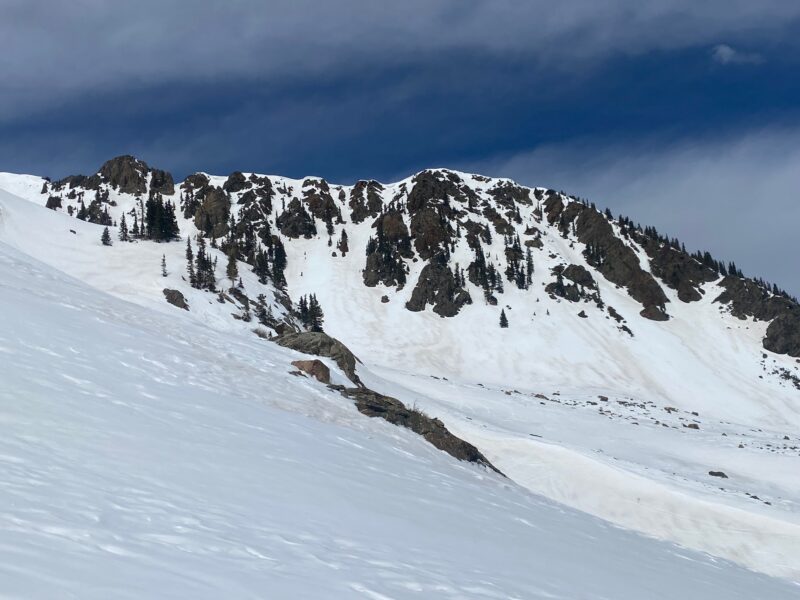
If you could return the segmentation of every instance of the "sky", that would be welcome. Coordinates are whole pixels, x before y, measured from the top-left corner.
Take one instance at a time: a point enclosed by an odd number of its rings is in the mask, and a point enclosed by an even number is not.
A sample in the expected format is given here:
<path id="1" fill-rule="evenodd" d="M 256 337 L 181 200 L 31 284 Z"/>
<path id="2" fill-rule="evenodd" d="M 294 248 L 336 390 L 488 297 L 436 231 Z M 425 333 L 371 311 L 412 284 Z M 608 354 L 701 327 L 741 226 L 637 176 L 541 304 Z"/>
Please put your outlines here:
<path id="1" fill-rule="evenodd" d="M 58 177 L 95 171 L 109 157 L 130 153 L 181 178 L 196 170 L 226 175 L 236 169 L 293 176 L 318 175 L 342 184 L 369 177 L 389 182 L 428 167 L 446 167 L 510 177 L 524 184 L 553 187 L 588 199 L 683 240 L 690 249 L 702 249 L 800 295 L 796 234 L 800 213 L 800 4 L 782 0 L 659 0 L 575 0 L 556 3 L 540 0 L 406 0 L 400 4 L 365 0 L 140 0 L 134 3 L 111 0 L 0 0 L 0 170 Z"/>

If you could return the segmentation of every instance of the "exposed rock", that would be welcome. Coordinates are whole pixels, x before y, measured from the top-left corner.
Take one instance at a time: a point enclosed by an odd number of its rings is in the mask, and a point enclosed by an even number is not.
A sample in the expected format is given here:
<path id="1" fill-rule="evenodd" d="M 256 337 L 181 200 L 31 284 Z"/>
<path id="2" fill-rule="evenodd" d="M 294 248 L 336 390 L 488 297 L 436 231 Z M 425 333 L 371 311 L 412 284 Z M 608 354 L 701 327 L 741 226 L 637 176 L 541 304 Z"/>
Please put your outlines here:
<path id="1" fill-rule="evenodd" d="M 230 214 L 231 203 L 227 194 L 220 187 L 212 187 L 205 190 L 205 195 L 202 202 L 196 212 L 194 218 L 195 226 L 207 236 L 219 238 L 228 233 L 229 228 L 228 221 Z"/>
<path id="2" fill-rule="evenodd" d="M 357 182 L 352 189 L 349 204 L 351 211 L 351 221 L 356 224 L 363 222 L 367 217 L 377 217 L 383 207 L 383 202 L 381 198 L 381 194 L 383 190 L 383 186 L 375 181 L 362 181 Z"/>
<path id="3" fill-rule="evenodd" d="M 303 192 L 304 200 L 310 213 L 315 217 L 327 223 L 332 223 L 337 216 L 338 208 L 331 195 L 328 184 L 325 180 L 319 179 L 306 179 L 303 183 Z"/>
<path id="4" fill-rule="evenodd" d="M 728 477 L 724 472 L 720 471 L 709 471 L 708 473 L 710 476 L 727 479 Z"/>
<path id="5" fill-rule="evenodd" d="M 480 464 L 502 475 L 474 446 L 452 434 L 439 419 L 429 417 L 421 412 L 407 408 L 403 403 L 398 400 L 364 388 L 346 388 L 339 386 L 331 386 L 346 396 L 354 400 L 357 408 L 361 413 L 371 417 L 380 417 L 395 425 L 407 428 L 423 437 L 435 447 L 449 454 L 457 459 Z"/>
<path id="6" fill-rule="evenodd" d="M 473 303 L 470 294 L 458 284 L 455 276 L 449 267 L 434 259 L 423 268 L 410 299 L 405 305 L 408 310 L 416 312 L 423 311 L 428 304 L 432 304 L 434 312 L 443 317 L 451 317 L 456 315 L 464 305 Z"/>
<path id="7" fill-rule="evenodd" d="M 719 283 L 725 290 L 714 301 L 730 305 L 731 314 L 741 319 L 749 317 L 764 321 L 770 321 L 762 346 L 769 351 L 800 358 L 800 306 L 792 300 L 783 296 L 773 294 L 753 280 L 729 275 Z"/>
<path id="8" fill-rule="evenodd" d="M 708 267 L 702 264 L 685 252 L 661 243 L 655 240 L 649 239 L 642 245 L 650 258 L 651 271 L 669 287 L 676 290 L 681 301 L 686 302 L 698 301 L 703 297 L 698 288 L 704 283 L 715 281 L 718 277 L 717 273 Z"/>
<path id="9" fill-rule="evenodd" d="M 508 181 L 499 182 L 487 192 L 494 198 L 497 203 L 506 208 L 512 209 L 519 205 L 531 205 L 532 201 L 530 197 L 530 190 Z"/>
<path id="10" fill-rule="evenodd" d="M 274 340 L 280 345 L 303 353 L 326 357 L 333 359 L 339 367 L 352 382 L 359 386 L 363 385 L 355 370 L 358 360 L 344 344 L 322 332 L 301 332 L 282 335 Z"/>
<path id="11" fill-rule="evenodd" d="M 580 241 L 596 249 L 601 259 L 594 261 L 594 265 L 604 277 L 613 283 L 627 288 L 629 294 L 644 306 L 644 310 L 639 314 L 649 319 L 663 321 L 669 318 L 665 309 L 668 299 L 651 274 L 643 270 L 635 252 L 614 235 L 613 229 L 604 216 L 589 207 L 573 202 L 570 206 L 580 207 L 576 223 L 577 234 Z"/>
<path id="12" fill-rule="evenodd" d="M 276 224 L 282 234 L 295 239 L 302 237 L 309 239 L 317 234 L 317 230 L 313 220 L 301 203 L 299 199 L 294 198 L 289 204 L 286 209 L 276 220 Z"/>
<path id="13" fill-rule="evenodd" d="M 476 193 L 464 184 L 455 173 L 427 170 L 419 173 L 413 178 L 414 185 L 408 196 L 407 207 L 412 215 L 429 206 L 448 204 L 451 199 L 461 203 L 465 203 L 469 206 L 477 206 L 479 199 Z"/>
<path id="14" fill-rule="evenodd" d="M 104 163 L 100 169 L 99 174 L 103 181 L 121 193 L 136 194 L 145 194 L 148 190 L 148 174 L 152 173 L 153 185 L 151 189 L 158 192 L 168 194 L 174 193 L 174 183 L 171 175 L 165 171 L 150 169 L 146 163 L 129 155 L 114 158 Z"/>
<path id="15" fill-rule="evenodd" d="M 177 290 L 164 288 L 163 293 L 168 303 L 169 303 L 177 307 L 188 311 L 189 307 L 187 303 L 185 298 L 181 292 Z"/>
<path id="16" fill-rule="evenodd" d="M 448 220 L 437 208 L 427 207 L 412 214 L 411 221 L 411 235 L 414 240 L 414 247 L 422 259 L 428 259 L 432 257 L 442 249 L 444 245 L 449 243 L 454 233 Z"/>
<path id="17" fill-rule="evenodd" d="M 252 183 L 245 177 L 243 173 L 239 171 L 232 172 L 223 185 L 223 190 L 228 193 L 236 193 L 252 187 Z"/>
<path id="18" fill-rule="evenodd" d="M 317 359 L 311 360 L 298 360 L 291 363 L 295 367 L 313 377 L 322 383 L 326 384 L 330 384 L 330 370 L 324 363 Z"/>
<path id="19" fill-rule="evenodd" d="M 593 289 L 597 287 L 595 280 L 587 269 L 580 265 L 570 264 L 563 271 L 563 277 L 573 282 L 578 285 Z"/>
<path id="20" fill-rule="evenodd" d="M 800 357 L 800 311 L 796 310 L 790 312 L 788 311 L 774 319 L 769 325 L 763 343 L 764 348 L 773 352 L 780 354 L 786 354 L 795 357 Z"/>

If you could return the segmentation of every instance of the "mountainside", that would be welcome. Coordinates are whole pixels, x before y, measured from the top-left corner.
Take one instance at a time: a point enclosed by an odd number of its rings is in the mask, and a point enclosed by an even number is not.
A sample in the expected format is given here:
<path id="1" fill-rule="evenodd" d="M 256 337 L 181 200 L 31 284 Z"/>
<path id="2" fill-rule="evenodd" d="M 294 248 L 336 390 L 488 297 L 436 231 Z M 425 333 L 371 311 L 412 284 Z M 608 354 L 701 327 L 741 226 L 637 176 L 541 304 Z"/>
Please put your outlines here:
<path id="1" fill-rule="evenodd" d="M 595 519 L 532 498 L 523 488 L 616 524 L 775 575 L 800 581 L 800 480 L 800 307 L 790 295 L 708 255 L 688 253 L 679 242 L 554 190 L 522 187 L 511 181 L 435 168 L 390 185 L 367 180 L 346 187 L 312 177 L 301 180 L 240 172 L 223 178 L 197 172 L 180 182 L 132 157 L 109 160 L 96 174 L 53 181 L 26 175 L 0 174 L 0 240 L 4 254 L 5 315 L 20 328 L 4 345 L 53 332 L 53 342 L 26 341 L 31 350 L 3 366 L 19 388 L 34 365 L 64 364 L 28 394 L 44 412 L 48 393 L 71 398 L 57 413 L 70 424 L 82 396 L 91 397 L 93 422 L 130 440 L 147 439 L 165 456 L 177 450 L 161 439 L 168 420 L 188 421 L 189 445 L 217 418 L 241 444 L 222 453 L 226 462 L 268 455 L 280 463 L 280 486 L 288 485 L 297 461 L 313 475 L 331 472 L 394 500 L 392 515 L 412 514 L 418 489 L 435 490 L 437 511 L 454 502 L 487 539 L 485 551 L 457 553 L 461 562 L 496 550 L 500 555 L 477 571 L 440 563 L 406 589 L 430 590 L 439 576 L 451 597 L 592 597 L 622 597 L 620 589 L 536 587 L 535 582 L 571 579 L 529 569 L 531 560 L 500 566 L 509 554 L 586 551 L 576 562 L 591 563 L 615 544 L 623 544 L 630 561 L 640 552 L 669 555 L 668 546 L 601 526 Z M 762 593 L 759 579 L 725 565 L 720 579 L 709 575 L 693 555 L 699 579 L 734 597 L 794 597 L 796 586 Z M 395 569 L 386 566 L 375 581 L 350 581 L 356 593 L 405 597 Z M 192 568 L 226 550 L 193 524 L 197 544 L 176 534 L 172 551 L 197 548 Z M 329 388 L 313 380 L 312 365 L 289 366 L 302 355 L 268 342 L 269 338 L 319 359 L 329 371 Z M 687 575 L 662 597 L 713 597 Z M 530 534 L 493 524 L 507 511 L 532 527 Z M 376 561 L 396 560 L 414 540 L 405 534 Z M 296 544 L 323 545 L 336 558 L 337 530 Z M 81 356 L 104 356 L 96 366 L 63 354 L 70 334 Z M 258 506 L 249 505 L 221 526 L 233 532 Z M 245 427 L 249 423 L 277 442 L 265 450 Z M 480 464 L 468 466 L 432 449 L 412 431 L 454 456 Z M 320 328 L 348 348 L 301 333 Z M 20 429 L 18 443 L 3 454 L 25 460 Z M 228 414 L 219 401 L 224 392 L 242 413 Z M 367 507 L 341 512 L 344 529 Z M 688 567 L 657 560 L 651 573 Z M 175 469 L 192 469 L 189 451 L 183 451 Z M 77 530 L 63 544 L 101 535 Z M 345 579 L 320 577 L 317 592 Z M 217 444 L 206 446 L 204 465 L 213 463 Z M 125 434 L 127 413 L 143 426 Z M 496 498 L 510 485 L 513 508 Z M 231 546 L 232 575 L 244 565 Z M 130 353 L 111 352 L 110 334 Z M 364 415 L 379 416 L 412 432 L 360 416 Z M 219 462 L 219 485 L 233 485 Z M 325 491 L 344 502 L 328 476 Z M 74 461 L 83 463 L 87 447 L 74 449 Z M 443 533 L 452 542 L 462 520 Z M 6 396 L 3 409 L 13 415 L 14 398 Z M 74 485 L 93 485 L 88 471 Z M 531 518 L 521 514 L 535 505 L 541 512 Z M 254 532 L 259 544 L 277 537 Z M 187 398 L 186 385 L 204 400 Z M 423 560 L 438 561 L 438 547 Z M 247 493 L 267 493 L 262 483 Z M 260 458 L 252 468 L 270 469 Z"/>

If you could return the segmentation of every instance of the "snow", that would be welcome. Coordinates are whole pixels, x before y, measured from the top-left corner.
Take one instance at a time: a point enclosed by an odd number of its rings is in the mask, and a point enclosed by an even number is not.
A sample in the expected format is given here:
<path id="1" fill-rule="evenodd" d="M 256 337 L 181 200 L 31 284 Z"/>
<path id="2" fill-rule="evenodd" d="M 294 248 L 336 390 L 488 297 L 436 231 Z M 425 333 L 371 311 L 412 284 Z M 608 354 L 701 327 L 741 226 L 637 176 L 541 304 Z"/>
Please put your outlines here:
<path id="1" fill-rule="evenodd" d="M 153 595 L 161 597 L 418 597 L 709 598 L 800 597 L 799 588 L 734 566 L 728 560 L 768 574 L 800 581 L 800 485 L 796 473 L 800 407 L 797 394 L 768 372 L 772 365 L 795 368 L 789 358 L 761 353 L 765 323 L 744 322 L 720 312 L 713 283 L 700 303 L 685 305 L 668 289 L 670 322 L 657 324 L 637 317 L 641 306 L 606 281 L 599 281 L 603 299 L 623 315 L 636 336 L 630 338 L 593 306 L 554 301 L 542 291 L 552 265 L 583 261 L 580 247 L 542 226 L 545 248 L 536 252 L 533 290 L 525 293 L 508 284 L 497 308 L 484 305 L 480 290 L 470 288 L 475 303 L 452 320 L 403 308 L 423 263 L 412 264 L 408 286 L 400 291 L 364 287 L 361 276 L 370 223 L 345 224 L 352 252 L 332 259 L 326 236 L 286 242 L 291 297 L 315 292 L 326 312 L 326 330 L 346 343 L 364 361 L 358 372 L 369 385 L 441 418 L 452 431 L 475 444 L 510 480 L 458 463 L 404 430 L 360 416 L 348 401 L 312 381 L 286 375 L 296 354 L 259 339 L 209 293 L 194 290 L 182 279 L 184 244 L 120 244 L 100 246 L 100 228 L 42 208 L 41 178 L 0 174 L 0 216 L 2 318 L 10 325 L 0 328 L 3 383 L 0 453 L 9 466 L 11 495 L 0 506 L 10 528 L 0 533 L 13 595 L 49 597 L 59 588 L 83 597 Z M 180 311 L 163 301 L 163 287 L 182 290 L 192 311 Z M 273 293 L 240 264 L 247 293 Z M 302 180 L 273 179 L 276 188 L 302 189 Z M 497 181 L 462 177 L 482 193 Z M 465 267 L 472 255 L 462 245 L 453 255 Z M 496 325 L 503 306 L 512 324 L 506 331 Z M 390 198 L 408 181 L 387 185 L 383 197 Z M 170 277 L 160 278 L 160 255 L 166 254 Z M 111 192 L 120 212 L 133 200 Z M 713 479 L 707 471 L 724 470 L 730 479 Z M 192 233 L 191 222 L 180 220 L 181 232 Z M 487 250 L 502 254 L 502 239 Z M 645 533 L 644 538 L 610 523 Z"/>

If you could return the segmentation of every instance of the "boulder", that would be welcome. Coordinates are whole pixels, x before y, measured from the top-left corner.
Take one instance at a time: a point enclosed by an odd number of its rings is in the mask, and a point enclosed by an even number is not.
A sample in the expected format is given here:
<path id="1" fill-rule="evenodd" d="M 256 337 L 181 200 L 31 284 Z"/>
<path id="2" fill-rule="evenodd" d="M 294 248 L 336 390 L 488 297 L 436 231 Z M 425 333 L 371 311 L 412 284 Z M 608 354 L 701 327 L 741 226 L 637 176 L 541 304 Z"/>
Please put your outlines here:
<path id="1" fill-rule="evenodd" d="M 311 360 L 301 360 L 293 361 L 291 364 L 301 371 L 306 373 L 324 384 L 330 384 L 330 370 L 324 363 L 316 359 Z"/>
<path id="2" fill-rule="evenodd" d="M 163 293 L 168 303 L 172 304 L 172 305 L 177 307 L 188 311 L 189 309 L 188 303 L 187 303 L 185 298 L 181 292 L 177 290 L 164 288 Z"/>
<path id="3" fill-rule="evenodd" d="M 350 350 L 338 340 L 329 336 L 323 332 L 300 332 L 298 333 L 290 333 L 279 336 L 275 341 L 280 345 L 303 353 L 326 357 L 333 359 L 339 367 L 352 382 L 359 386 L 363 385 L 355 370 L 357 362 L 360 362 Z"/>

